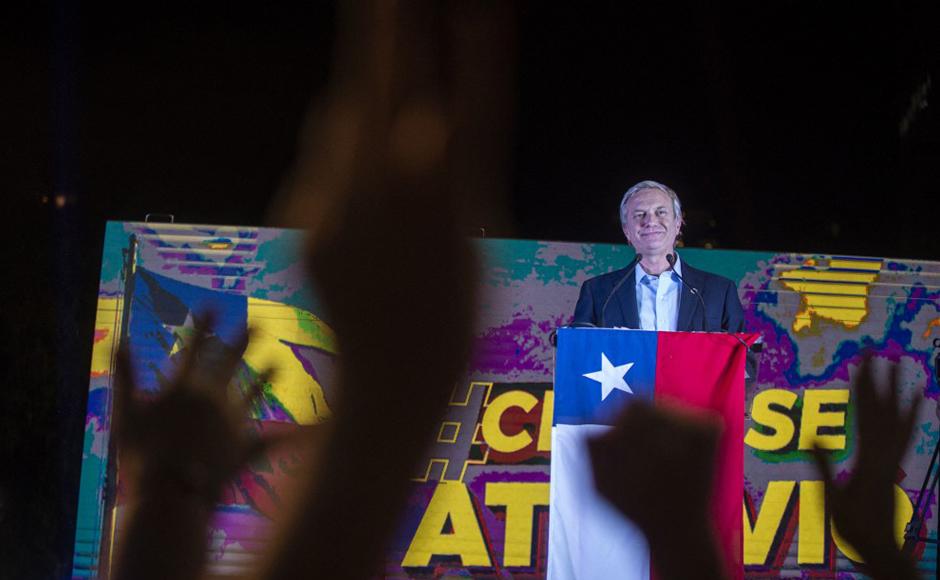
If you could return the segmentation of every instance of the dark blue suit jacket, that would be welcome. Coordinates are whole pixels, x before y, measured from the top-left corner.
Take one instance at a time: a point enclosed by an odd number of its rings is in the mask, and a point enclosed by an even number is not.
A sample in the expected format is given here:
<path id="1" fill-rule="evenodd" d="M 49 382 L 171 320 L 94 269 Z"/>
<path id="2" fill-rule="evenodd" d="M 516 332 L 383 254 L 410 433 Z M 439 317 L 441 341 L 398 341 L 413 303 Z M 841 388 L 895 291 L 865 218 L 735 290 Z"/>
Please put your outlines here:
<path id="1" fill-rule="evenodd" d="M 678 331 L 744 332 L 744 314 L 735 284 L 727 278 L 694 268 L 683 261 L 681 268 L 684 281 L 679 302 L 677 326 Z M 640 328 L 636 293 L 635 266 L 629 267 L 592 278 L 584 282 L 581 288 L 572 323 L 589 323 L 596 326 Z M 605 302 L 614 288 L 626 275 L 626 278 L 609 301 L 605 312 L 601 312 Z M 690 286 L 699 290 L 702 302 L 690 291 Z"/>

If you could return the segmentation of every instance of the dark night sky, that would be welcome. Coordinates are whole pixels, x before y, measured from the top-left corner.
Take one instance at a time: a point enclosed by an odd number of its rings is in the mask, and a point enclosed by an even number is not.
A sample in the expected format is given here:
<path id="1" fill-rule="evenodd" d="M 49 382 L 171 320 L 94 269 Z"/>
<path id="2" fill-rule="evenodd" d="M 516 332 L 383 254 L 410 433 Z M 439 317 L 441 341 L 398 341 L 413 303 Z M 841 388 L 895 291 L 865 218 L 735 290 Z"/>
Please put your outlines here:
<path id="1" fill-rule="evenodd" d="M 689 210 L 689 245 L 702 245 L 707 238 L 729 248 L 829 252 L 934 258 L 937 245 L 929 241 L 932 193 L 937 191 L 937 120 L 929 107 L 916 119 L 915 136 L 902 143 L 897 126 L 916 84 L 938 61 L 937 27 L 923 13 L 846 9 L 831 5 L 788 3 L 786 7 L 754 7 L 744 12 L 638 8 L 601 10 L 582 19 L 561 10 L 534 10 L 531 18 L 521 19 L 521 90 L 515 199 L 521 232 L 532 237 L 617 241 L 616 212 L 610 213 L 625 186 L 645 176 L 655 176 L 679 190 Z M 524 210 L 520 200 L 542 207 Z"/>
<path id="2" fill-rule="evenodd" d="M 905 136 L 898 129 L 918 85 L 938 77 L 940 34 L 925 2 L 869 6 L 847 2 L 751 3 L 741 8 L 610 2 L 581 5 L 525 1 L 517 6 L 516 107 L 509 208 L 516 228 L 492 233 L 537 239 L 622 242 L 615 211 L 623 190 L 638 179 L 654 178 L 672 185 L 683 198 L 688 220 L 686 243 L 696 246 L 938 259 L 933 201 L 940 190 L 940 125 L 931 90 Z M 11 226 L 4 260 L 19 282 L 3 284 L 4 366 L 7 384 L 33 384 L 38 390 L 8 389 L 0 422 L 5 448 L 34 479 L 0 477 L 0 524 L 23 544 L 61 554 L 72 545 L 67 522 L 75 479 L 103 224 L 106 219 L 142 219 L 147 212 L 172 213 L 185 222 L 263 225 L 266 206 L 291 163 L 301 118 L 327 76 L 335 17 L 330 3 L 213 8 L 162 2 L 133 8 L 59 1 L 58 9 L 39 3 L 0 21 L 4 143 L 0 163 Z M 62 190 L 70 197 L 65 212 L 41 202 Z M 47 459 L 21 451 L 27 445 L 47 445 Z M 4 497 L 25 507 L 4 516 Z M 44 517 L 24 516 L 32 506 L 44 506 Z M 47 431 L 46 443 L 36 444 L 36 430 Z"/>
<path id="3" fill-rule="evenodd" d="M 931 106 L 919 113 L 907 138 L 899 137 L 898 126 L 914 90 L 939 64 L 940 34 L 925 8 L 866 8 L 844 3 L 791 2 L 740 9 L 596 3 L 575 12 L 566 4 L 523 2 L 518 5 L 517 103 L 510 205 L 517 237 L 620 242 L 615 209 L 622 190 L 641 178 L 652 177 L 672 185 L 683 197 L 688 213 L 687 244 L 695 246 L 710 242 L 724 248 L 811 251 L 932 258 L 937 246 L 929 241 L 931 193 L 937 191 L 938 122 Z M 63 144 L 81 226 L 95 239 L 103 219 L 139 219 L 149 211 L 174 213 L 180 221 L 262 225 L 267 204 L 290 163 L 302 114 L 324 82 L 330 57 L 333 11 L 327 3 L 285 8 L 154 8 L 152 13 L 87 5 L 72 9 L 67 29 L 73 40 L 70 85 L 72 89 L 64 117 L 75 124 L 70 138 L 61 139 L 63 124 L 50 118 L 43 133 L 30 132 L 42 110 L 14 118 L 14 135 Z M 36 197 L 52 189 L 51 176 L 38 174 L 16 194 Z M 56 82 L 29 96 L 49 103 Z M 12 151 L 14 155 L 42 155 L 45 144 Z M 49 62 L 40 67 L 56 78 Z"/>

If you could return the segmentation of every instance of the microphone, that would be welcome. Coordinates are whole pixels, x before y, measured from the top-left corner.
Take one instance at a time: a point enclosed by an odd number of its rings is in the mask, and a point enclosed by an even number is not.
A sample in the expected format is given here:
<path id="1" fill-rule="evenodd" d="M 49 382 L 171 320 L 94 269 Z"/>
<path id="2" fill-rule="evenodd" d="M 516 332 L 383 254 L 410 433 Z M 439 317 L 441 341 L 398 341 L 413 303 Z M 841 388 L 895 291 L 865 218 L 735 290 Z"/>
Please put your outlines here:
<path id="1" fill-rule="evenodd" d="M 627 272 L 617 283 L 612 290 L 607 296 L 601 310 L 600 325 L 596 325 L 590 322 L 578 322 L 565 325 L 561 328 L 605 328 L 604 318 L 604 314 L 611 298 L 628 277 L 637 263 L 642 259 L 642 255 L 637 253 L 634 258 L 626 268 Z M 552 346 L 557 346 L 557 328 L 549 332 L 549 341 Z"/>
<path id="2" fill-rule="evenodd" d="M 690 284 L 687 283 L 678 271 L 676 271 L 674 267 L 677 259 L 675 253 L 667 253 L 666 258 L 669 265 L 669 269 L 677 275 L 684 286 L 687 286 L 692 294 L 697 297 L 702 308 L 705 325 L 705 330 L 708 331 L 707 325 L 706 308 L 703 299 L 699 290 Z M 692 313 L 694 314 L 694 308 Z"/>
<path id="3" fill-rule="evenodd" d="M 633 272 L 636 265 L 642 258 L 642 254 L 636 253 L 635 257 L 626 268 L 627 271 L 623 277 L 622 277 L 608 294 L 602 306 L 600 318 L 600 327 L 602 328 L 606 327 L 605 320 L 605 313 L 611 299 L 620 287 Z"/>
<path id="4" fill-rule="evenodd" d="M 598 328 L 595 324 L 588 322 L 576 322 L 559 327 L 562 328 Z M 558 333 L 558 328 L 553 328 L 549 334 L 549 342 L 552 347 L 557 347 Z"/>

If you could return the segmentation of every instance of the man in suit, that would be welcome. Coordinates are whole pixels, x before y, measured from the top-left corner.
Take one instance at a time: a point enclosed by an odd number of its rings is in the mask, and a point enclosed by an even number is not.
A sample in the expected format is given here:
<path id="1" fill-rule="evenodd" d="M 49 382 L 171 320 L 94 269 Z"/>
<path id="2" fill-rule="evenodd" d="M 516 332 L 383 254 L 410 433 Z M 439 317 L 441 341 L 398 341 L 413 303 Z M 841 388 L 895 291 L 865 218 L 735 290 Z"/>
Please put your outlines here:
<path id="1" fill-rule="evenodd" d="M 712 331 L 744 332 L 744 315 L 735 284 L 729 279 L 697 269 L 683 262 L 675 252 L 675 243 L 683 224 L 680 201 L 673 189 L 654 181 L 641 181 L 626 191 L 619 207 L 622 228 L 628 242 L 635 248 L 638 258 L 626 268 L 589 279 L 582 285 L 573 320 L 573 325 L 586 324 L 603 327 L 622 327 L 649 330 Z"/>

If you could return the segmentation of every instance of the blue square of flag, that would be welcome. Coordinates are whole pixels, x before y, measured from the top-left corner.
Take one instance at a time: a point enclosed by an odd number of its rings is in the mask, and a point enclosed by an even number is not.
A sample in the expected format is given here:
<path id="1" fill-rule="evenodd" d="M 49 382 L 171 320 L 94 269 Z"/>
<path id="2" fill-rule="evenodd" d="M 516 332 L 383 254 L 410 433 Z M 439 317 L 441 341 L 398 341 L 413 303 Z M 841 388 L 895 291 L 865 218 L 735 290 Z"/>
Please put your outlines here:
<path id="1" fill-rule="evenodd" d="M 554 425 L 581 425 L 585 424 L 612 425 L 622 408 L 634 397 L 653 400 L 656 369 L 657 335 L 655 331 L 583 328 L 563 328 L 558 331 L 558 345 L 555 376 Z"/>

